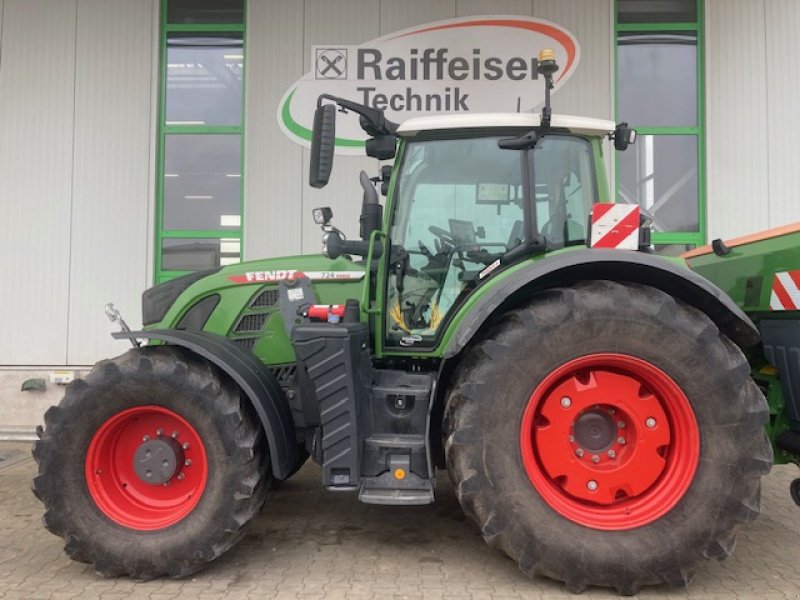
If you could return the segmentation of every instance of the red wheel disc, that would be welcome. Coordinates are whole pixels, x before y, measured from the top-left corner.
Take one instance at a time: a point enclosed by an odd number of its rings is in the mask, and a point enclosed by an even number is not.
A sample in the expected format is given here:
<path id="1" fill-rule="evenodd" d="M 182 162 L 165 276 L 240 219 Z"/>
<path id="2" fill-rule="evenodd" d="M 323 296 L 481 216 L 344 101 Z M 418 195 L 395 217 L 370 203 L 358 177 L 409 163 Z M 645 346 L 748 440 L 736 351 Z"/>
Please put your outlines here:
<path id="1" fill-rule="evenodd" d="M 154 530 L 164 528 L 177 523 L 193 510 L 201 498 L 207 480 L 208 464 L 205 451 L 199 435 L 189 423 L 178 414 L 161 406 L 149 405 L 132 408 L 116 414 L 103 423 L 94 435 L 89 445 L 85 465 L 85 476 L 89 492 L 96 505 L 106 517 L 123 526 L 138 530 Z M 134 464 L 146 451 L 148 458 L 151 453 L 145 444 L 156 444 L 153 448 L 162 452 L 170 468 L 157 484 L 146 480 L 143 468 Z"/>
<path id="2" fill-rule="evenodd" d="M 670 511 L 684 495 L 691 483 L 699 461 L 700 435 L 691 405 L 682 390 L 667 374 L 648 362 L 628 355 L 605 353 L 584 356 L 570 361 L 550 373 L 533 392 L 523 415 L 520 439 L 523 464 L 533 485 L 548 505 L 565 518 L 585 526 L 605 530 L 626 530 L 651 523 Z"/>

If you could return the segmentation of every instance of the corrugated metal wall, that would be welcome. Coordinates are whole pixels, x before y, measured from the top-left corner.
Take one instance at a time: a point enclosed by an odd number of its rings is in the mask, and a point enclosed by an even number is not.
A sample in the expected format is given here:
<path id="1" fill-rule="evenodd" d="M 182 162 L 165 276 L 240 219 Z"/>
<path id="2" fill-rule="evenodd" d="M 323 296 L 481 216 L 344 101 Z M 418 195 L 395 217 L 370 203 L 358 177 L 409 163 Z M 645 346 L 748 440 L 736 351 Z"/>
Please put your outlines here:
<path id="1" fill-rule="evenodd" d="M 795 0 L 706 0 L 707 188 L 708 238 L 731 237 L 800 220 L 800 167 L 800 148 L 796 140 L 800 127 L 800 78 L 797 64 L 800 48 L 797 29 L 800 24 L 800 3 Z"/>
<path id="2" fill-rule="evenodd" d="M 147 284 L 147 226 L 151 210 L 150 144 L 153 116 L 151 97 L 155 44 L 153 21 L 156 0 L 3 0 L 0 76 L 0 256 L 0 278 L 4 289 L 0 322 L 0 365 L 31 364 L 86 364 L 124 350 L 124 346 L 109 339 L 110 325 L 103 315 L 103 303 L 113 300 L 135 321 L 139 319 L 139 294 Z"/>
<path id="3" fill-rule="evenodd" d="M 518 14 L 548 19 L 565 27 L 576 35 L 581 46 L 581 61 L 578 69 L 566 86 L 554 95 L 556 111 L 605 118 L 613 118 L 612 54 L 611 49 L 612 0 L 403 0 L 307 0 L 303 3 L 281 2 L 274 0 L 249 0 L 247 32 L 247 82 L 245 182 L 245 253 L 248 258 L 319 251 L 321 233 L 311 219 L 311 208 L 331 205 L 335 214 L 335 223 L 352 237 L 356 234 L 361 200 L 358 172 L 362 168 L 372 175 L 376 172 L 376 161 L 367 158 L 338 156 L 330 184 L 321 191 L 307 187 L 308 151 L 300 148 L 280 133 L 274 117 L 280 97 L 292 83 L 310 68 L 310 50 L 312 45 L 329 43 L 356 44 L 399 30 L 432 21 L 476 14 Z"/>

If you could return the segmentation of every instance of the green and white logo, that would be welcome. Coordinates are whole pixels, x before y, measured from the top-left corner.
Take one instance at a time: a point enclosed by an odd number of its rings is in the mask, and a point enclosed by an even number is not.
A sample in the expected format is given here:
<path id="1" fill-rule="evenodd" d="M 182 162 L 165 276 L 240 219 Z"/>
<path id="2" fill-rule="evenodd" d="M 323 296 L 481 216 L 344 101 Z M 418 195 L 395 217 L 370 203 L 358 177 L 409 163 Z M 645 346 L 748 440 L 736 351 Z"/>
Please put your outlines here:
<path id="1" fill-rule="evenodd" d="M 324 93 L 342 97 L 386 111 L 388 118 L 398 123 L 415 116 L 449 112 L 515 112 L 535 109 L 544 101 L 544 90 L 537 73 L 537 55 L 543 48 L 553 48 L 561 68 L 556 77 L 555 90 L 568 80 L 578 65 L 580 54 L 578 42 L 572 34 L 557 24 L 537 19 L 515 16 L 480 16 L 439 21 L 397 32 L 357 45 L 319 45 L 311 48 L 311 68 L 286 91 L 279 105 L 277 119 L 283 131 L 300 145 L 309 146 L 313 116 L 318 96 Z M 342 154 L 363 154 L 363 144 L 366 136 L 355 118 L 337 121 L 336 152 Z"/>

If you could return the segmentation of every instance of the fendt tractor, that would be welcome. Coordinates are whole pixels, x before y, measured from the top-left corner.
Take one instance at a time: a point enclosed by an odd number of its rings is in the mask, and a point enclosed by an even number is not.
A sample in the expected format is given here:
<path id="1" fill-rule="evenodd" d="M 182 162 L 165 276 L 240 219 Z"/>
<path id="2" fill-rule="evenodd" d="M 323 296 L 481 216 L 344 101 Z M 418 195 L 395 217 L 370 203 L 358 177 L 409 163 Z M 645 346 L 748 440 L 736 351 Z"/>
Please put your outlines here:
<path id="1" fill-rule="evenodd" d="M 151 288 L 142 293 L 142 331 L 131 331 L 111 305 L 106 311 L 134 347 L 120 356 L 99 362 L 86 377 L 70 383 L 59 406 L 48 409 L 34 452 L 39 468 L 33 491 L 45 503 L 45 527 L 63 538 L 70 558 L 91 563 L 100 575 L 145 579 L 194 573 L 233 546 L 262 507 L 272 482 L 292 477 L 309 457 L 319 464 L 324 488 L 355 493 L 362 503 L 420 506 L 434 501 L 436 468 L 448 470 L 458 501 L 488 543 L 516 561 L 523 572 L 563 581 L 570 592 L 603 585 L 629 595 L 650 584 L 686 585 L 704 560 L 729 556 L 737 529 L 759 513 L 760 481 L 774 460 L 800 463 L 800 323 L 797 312 L 769 310 L 773 276 L 800 284 L 797 235 L 732 247 L 721 244 L 688 259 L 661 257 L 651 250 L 647 215 L 629 211 L 615 220 L 604 170 L 603 143 L 610 138 L 619 151 L 635 141 L 635 132 L 624 123 L 551 114 L 550 93 L 557 66 L 552 52 L 544 51 L 537 66 L 546 90 L 541 113 L 431 115 L 396 124 L 375 108 L 325 94 L 318 99 L 311 146 L 310 185 L 325 186 L 333 165 L 337 113 L 356 113 L 366 134 L 365 153 L 381 161 L 396 159 L 371 179 L 363 170 L 360 239 L 349 239 L 333 225 L 329 207 L 312 211 L 324 234 L 322 255 L 259 260 L 186 275 Z M 798 304 L 798 289 L 786 293 Z"/>

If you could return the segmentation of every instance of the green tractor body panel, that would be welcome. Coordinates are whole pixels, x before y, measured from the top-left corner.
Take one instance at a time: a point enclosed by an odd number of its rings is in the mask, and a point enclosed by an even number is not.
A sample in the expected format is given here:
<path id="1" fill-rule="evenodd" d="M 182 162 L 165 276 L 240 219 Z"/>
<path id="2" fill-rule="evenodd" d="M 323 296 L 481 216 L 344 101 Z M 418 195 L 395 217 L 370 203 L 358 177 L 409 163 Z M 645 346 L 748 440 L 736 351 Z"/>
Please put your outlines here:
<path id="1" fill-rule="evenodd" d="M 800 270 L 800 226 L 794 225 L 764 232 L 727 242 L 730 252 L 721 256 L 715 254 L 711 247 L 706 247 L 687 253 L 686 260 L 690 268 L 712 281 L 723 290 L 743 309 L 755 319 L 767 316 L 771 318 L 797 318 L 799 311 L 790 309 L 777 311 L 769 309 L 773 280 L 777 273 L 781 273 Z"/>
<path id="2" fill-rule="evenodd" d="M 332 260 L 316 255 L 283 257 L 251 261 L 228 266 L 193 283 L 175 299 L 162 320 L 146 325 L 145 329 L 173 329 L 179 327 L 183 318 L 196 306 L 206 298 L 217 296 L 219 300 L 205 323 L 203 330 L 223 336 L 250 349 L 265 365 L 293 364 L 295 356 L 279 310 L 277 290 L 280 281 L 290 281 L 308 275 L 318 304 L 342 304 L 349 298 L 361 299 L 364 282 L 364 267 L 344 258 Z"/>
<path id="3" fill-rule="evenodd" d="M 766 431 L 775 446 L 775 462 L 800 462 L 796 441 L 800 433 L 800 295 L 797 290 L 800 282 L 800 223 L 790 225 L 735 239 L 723 244 L 717 241 L 712 245 L 686 253 L 684 257 L 691 269 L 713 282 L 729 295 L 749 316 L 761 332 L 762 344 L 748 353 L 755 381 L 759 384 L 768 401 L 771 417 Z"/>

